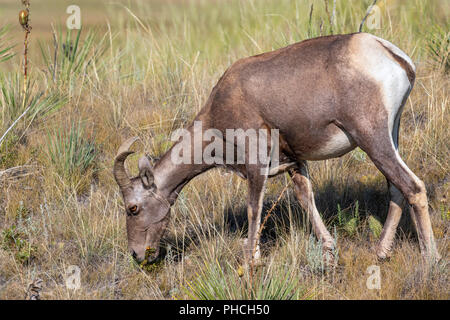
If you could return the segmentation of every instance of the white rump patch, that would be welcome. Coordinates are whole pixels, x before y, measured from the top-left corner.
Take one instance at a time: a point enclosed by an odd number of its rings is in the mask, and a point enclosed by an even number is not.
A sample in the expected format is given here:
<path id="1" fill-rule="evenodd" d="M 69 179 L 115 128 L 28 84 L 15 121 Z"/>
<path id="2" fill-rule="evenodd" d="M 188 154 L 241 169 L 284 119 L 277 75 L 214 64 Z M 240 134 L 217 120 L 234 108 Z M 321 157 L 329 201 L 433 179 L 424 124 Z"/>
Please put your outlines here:
<path id="1" fill-rule="evenodd" d="M 369 34 L 360 34 L 356 46 L 358 49 L 355 57 L 355 61 L 359 66 L 360 70 L 379 84 L 383 97 L 383 103 L 388 113 L 388 123 L 391 139 L 394 129 L 394 124 L 396 116 L 401 110 L 403 100 L 413 86 L 409 81 L 406 71 L 402 68 L 398 62 L 393 59 L 389 52 L 381 46 L 380 42 L 387 48 L 407 62 L 415 71 L 415 67 L 412 61 L 404 52 L 388 41 Z"/>

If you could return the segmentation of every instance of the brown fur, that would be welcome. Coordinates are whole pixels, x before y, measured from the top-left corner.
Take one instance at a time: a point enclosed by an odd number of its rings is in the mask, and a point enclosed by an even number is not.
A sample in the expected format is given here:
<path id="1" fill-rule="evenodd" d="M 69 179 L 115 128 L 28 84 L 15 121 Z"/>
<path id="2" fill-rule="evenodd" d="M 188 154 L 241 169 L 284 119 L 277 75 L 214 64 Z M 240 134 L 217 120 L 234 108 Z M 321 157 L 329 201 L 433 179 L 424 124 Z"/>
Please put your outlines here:
<path id="1" fill-rule="evenodd" d="M 203 130 L 212 128 L 220 130 L 225 138 L 226 129 L 254 129 L 267 128 L 280 129 L 280 163 L 294 163 L 297 171 L 293 175 L 299 200 L 310 216 L 317 236 L 327 244 L 326 249 L 332 250 L 333 240 L 322 221 L 315 207 L 312 190 L 306 170 L 305 160 L 321 160 L 342 155 L 358 145 L 365 151 L 392 184 L 397 187 L 413 207 L 419 224 L 419 237 L 424 253 L 430 255 L 434 245 L 423 186 L 419 180 L 399 162 L 391 143 L 391 133 L 388 127 L 388 111 L 384 104 L 382 88 L 365 69 L 365 58 L 361 56 L 362 50 L 373 50 L 380 54 L 380 45 L 367 35 L 357 33 L 322 37 L 308 40 L 270 52 L 239 60 L 226 71 L 212 91 L 205 106 L 194 120 L 202 122 Z M 135 217 L 131 214 L 128 229 L 130 249 L 140 261 L 144 258 L 146 245 L 156 246 L 166 224 L 169 208 L 173 204 L 184 185 L 197 175 L 215 166 L 206 164 L 184 164 L 176 165 L 171 162 L 171 154 L 175 146 L 184 142 L 180 140 L 151 168 L 149 164 L 140 175 L 155 183 L 152 187 L 143 188 L 139 179 L 130 181 L 131 186 L 121 186 L 127 208 L 136 205 L 141 209 Z M 248 208 L 249 228 L 245 251 L 247 259 L 251 259 L 259 240 L 258 234 L 266 176 L 261 175 L 262 164 L 250 164 L 224 164 L 228 168 L 237 172 L 248 180 L 249 191 Z M 397 206 L 391 206 L 389 222 L 384 229 L 380 258 L 389 251 L 399 215 Z M 385 47 L 387 55 L 395 60 L 407 72 L 411 88 L 415 72 L 404 60 Z M 148 230 L 140 234 L 140 240 L 136 240 L 136 230 Z M 118 157 L 123 168 L 123 152 L 129 152 L 122 150 Z M 405 96 L 404 102 L 410 90 L 398 93 Z M 118 185 L 129 183 L 126 179 Z M 192 133 L 193 125 L 187 128 Z M 335 144 L 332 139 L 339 139 Z"/>

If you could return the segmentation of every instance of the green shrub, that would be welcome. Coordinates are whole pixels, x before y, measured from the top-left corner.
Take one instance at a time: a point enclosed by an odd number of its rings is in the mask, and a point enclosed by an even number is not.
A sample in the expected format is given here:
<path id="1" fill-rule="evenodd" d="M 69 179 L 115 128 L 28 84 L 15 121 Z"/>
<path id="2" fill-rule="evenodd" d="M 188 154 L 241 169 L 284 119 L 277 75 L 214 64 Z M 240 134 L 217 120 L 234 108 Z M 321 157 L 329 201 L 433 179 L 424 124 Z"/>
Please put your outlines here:
<path id="1" fill-rule="evenodd" d="M 101 39 L 99 42 L 94 32 L 89 32 L 86 36 L 83 41 L 80 40 L 82 31 L 80 28 L 74 38 L 70 29 L 68 30 L 64 38 L 61 30 L 53 33 L 54 38 L 53 51 L 45 47 L 45 44 L 40 43 L 40 48 L 45 67 L 44 71 L 50 81 L 56 84 L 70 84 L 71 88 L 76 83 L 83 85 L 82 80 L 92 66 L 96 64 L 104 52 L 105 48 Z"/>
<path id="2" fill-rule="evenodd" d="M 236 271 L 228 262 L 222 265 L 216 260 L 215 263 L 204 262 L 204 266 L 192 281 L 187 282 L 187 285 L 182 286 L 182 290 L 192 299 L 199 300 L 247 300 L 251 299 L 258 300 L 288 300 L 301 299 L 307 297 L 306 290 L 300 285 L 301 281 L 288 266 L 278 265 L 271 268 L 264 266 L 258 268 L 251 282 L 247 272 L 242 271 L 242 267 Z"/>
<path id="3" fill-rule="evenodd" d="M 5 250 L 14 253 L 16 260 L 23 264 L 29 263 L 35 256 L 36 251 L 36 247 L 30 244 L 30 242 L 26 239 L 26 235 L 15 226 L 14 225 L 2 231 L 1 241 L 2 247 Z"/>
<path id="4" fill-rule="evenodd" d="M 337 264 L 339 257 L 339 252 L 337 248 L 337 231 L 335 226 L 334 231 L 334 248 L 330 257 L 328 251 L 327 253 L 328 257 L 324 255 L 322 240 L 316 240 L 315 236 L 311 233 L 308 241 L 308 245 L 306 249 L 306 257 L 308 264 L 309 270 L 314 273 L 323 274 L 328 271 L 329 271 L 332 266 Z"/>
<path id="5" fill-rule="evenodd" d="M 73 121 L 68 131 L 64 128 L 55 129 L 52 133 L 48 132 L 47 145 L 47 155 L 50 162 L 56 170 L 57 174 L 72 186 L 77 186 L 83 179 L 88 170 L 94 167 L 97 154 L 97 150 L 93 141 L 84 137 L 84 129 L 81 123 L 75 124 Z"/>
<path id="6" fill-rule="evenodd" d="M 379 220 L 375 217 L 372 215 L 371 214 L 368 218 L 368 225 L 371 232 L 373 236 L 377 239 L 380 237 L 382 230 L 383 226 Z"/>
<path id="7" fill-rule="evenodd" d="M 65 104 L 67 100 L 65 95 L 55 92 L 47 92 L 35 90 L 33 85 L 29 82 L 26 92 L 23 89 L 23 80 L 20 74 L 0 75 L 0 89 L 1 93 L 0 100 L 0 155 L 2 159 L 9 157 L 9 153 L 14 151 L 14 148 L 26 134 L 28 129 L 36 122 L 42 121 L 58 110 Z M 5 162 L 1 159 L 0 162 Z"/>
<path id="8" fill-rule="evenodd" d="M 10 125 L 22 115 L 26 111 L 23 122 L 26 124 L 22 127 L 29 127 L 32 122 L 46 117 L 58 110 L 67 102 L 67 97 L 60 93 L 52 92 L 47 93 L 43 91 L 39 91 L 33 90 L 33 85 L 29 83 L 25 94 L 22 86 L 23 82 L 22 77 L 18 74 L 13 75 L 9 75 L 0 77 L 0 88 L 3 95 L 2 99 L 0 101 L 2 107 L 1 122 L 3 128 Z"/>
<path id="9" fill-rule="evenodd" d="M 310 234 L 310 235 L 306 252 L 306 256 L 309 268 L 312 272 L 324 273 L 326 268 L 325 262 L 323 258 L 323 246 L 321 240 L 316 240 L 313 234 Z"/>
<path id="10" fill-rule="evenodd" d="M 337 224 L 340 230 L 344 231 L 347 235 L 351 236 L 355 236 L 358 232 L 358 228 L 360 220 L 359 213 L 359 203 L 357 200 L 354 207 L 352 211 L 348 209 L 342 210 L 339 203 L 337 209 L 338 209 L 337 218 Z"/>

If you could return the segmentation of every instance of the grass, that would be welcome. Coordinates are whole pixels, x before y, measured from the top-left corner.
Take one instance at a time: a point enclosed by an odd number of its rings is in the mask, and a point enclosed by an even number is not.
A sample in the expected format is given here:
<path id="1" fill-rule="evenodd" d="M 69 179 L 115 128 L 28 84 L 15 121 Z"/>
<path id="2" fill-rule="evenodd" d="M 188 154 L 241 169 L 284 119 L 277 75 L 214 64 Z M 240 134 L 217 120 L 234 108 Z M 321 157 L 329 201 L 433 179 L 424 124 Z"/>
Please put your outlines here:
<path id="1" fill-rule="evenodd" d="M 27 139 L 27 132 L 32 129 L 41 122 L 47 120 L 65 104 L 66 100 L 65 93 L 58 91 L 41 90 L 37 82 L 28 82 L 25 92 L 23 89 L 23 77 L 18 74 L 0 74 L 0 90 L 2 94 L 0 98 L 1 113 L 0 116 L 0 149 L 2 152 L 0 155 L 0 163 L 4 166 L 9 166 L 13 164 L 7 162 L 15 152 L 18 145 Z"/>
<path id="2" fill-rule="evenodd" d="M 67 33 L 64 26 L 68 1 L 31 1 L 31 32 L 29 50 L 29 87 L 23 104 L 21 56 L 23 33 L 17 19 L 20 1 L 6 0 L 0 9 L 0 18 L 11 27 L 0 33 L 0 57 L 10 58 L 0 63 L 0 137 L 31 106 L 7 134 L 0 148 L 0 170 L 31 164 L 34 170 L 23 176 L 0 177 L 0 299 L 22 299 L 30 284 L 42 280 L 41 299 L 289 299 L 449 299 L 449 273 L 447 264 L 449 248 L 449 146 L 450 132 L 448 58 L 448 0 L 378 0 L 382 16 L 381 29 L 365 30 L 393 42 L 411 56 L 417 67 L 416 83 L 403 113 L 400 137 L 400 153 L 407 164 L 426 183 L 433 227 L 443 263 L 430 269 L 422 263 L 415 234 L 407 210 L 401 220 L 392 258 L 384 263 L 377 262 L 374 248 L 387 212 L 388 198 L 385 179 L 359 148 L 339 159 L 309 163 L 318 208 L 337 241 L 337 268 L 325 271 L 317 252 L 320 245 L 311 234 L 310 226 L 291 189 L 285 192 L 272 213 L 262 234 L 262 266 L 257 268 L 254 281 L 249 284 L 247 270 L 241 270 L 242 240 L 246 232 L 246 182 L 221 170 L 212 170 L 198 177 L 184 188 L 172 211 L 172 216 L 163 243 L 166 253 L 158 265 L 147 272 L 137 267 L 128 254 L 123 203 L 111 173 L 112 163 L 120 143 L 130 136 L 139 135 L 143 143 L 141 151 L 158 157 L 169 148 L 171 132 L 189 123 L 204 104 L 212 88 L 229 65 L 239 58 L 264 52 L 322 34 L 355 32 L 371 1 L 337 1 L 335 25 L 331 25 L 324 1 L 311 1 L 271 0 L 173 1 L 77 1 L 82 11 L 83 31 Z M 264 209 L 265 214 L 288 182 L 288 176 L 279 176 L 268 183 Z M 66 288 L 64 278 L 70 264 L 81 268 L 81 289 L 73 291 Z M 380 290 L 367 290 L 367 267 L 379 264 L 382 277 Z M 130 172 L 136 174 L 139 155 L 132 155 L 129 162 Z M 332 1 L 328 1 L 328 14 L 332 9 Z"/>
<path id="3" fill-rule="evenodd" d="M 35 246 L 31 245 L 24 234 L 20 231 L 14 225 L 9 228 L 2 231 L 2 246 L 3 250 L 9 251 L 14 253 L 14 258 L 22 264 L 30 263 L 32 258 L 34 258 Z"/>
<path id="4" fill-rule="evenodd" d="M 212 263 L 206 260 L 202 269 L 195 277 L 192 281 L 187 281 L 187 285 L 182 288 L 184 292 L 189 298 L 199 300 L 247 300 L 251 299 L 262 300 L 289 300 L 311 298 L 301 284 L 301 280 L 293 269 L 278 263 L 274 266 L 264 267 L 259 270 L 255 275 L 253 281 L 250 281 L 248 273 L 239 274 L 239 266 L 237 270 L 228 264 L 220 265 L 218 261 Z"/>
<path id="5" fill-rule="evenodd" d="M 0 62 L 4 62 L 12 58 L 15 55 L 12 53 L 12 49 L 13 47 L 5 45 L 5 44 L 7 41 L 7 39 L 5 39 L 8 31 L 7 27 L 3 27 L 5 26 L 1 27 L 0 28 L 0 43 L 2 43 L 2 47 L 0 47 Z"/>
<path id="6" fill-rule="evenodd" d="M 47 148 L 47 156 L 50 163 L 49 167 L 53 167 L 60 178 L 66 181 L 68 185 L 78 189 L 81 182 L 87 177 L 88 181 L 93 178 L 87 174 L 89 169 L 94 167 L 97 154 L 96 148 L 93 141 L 90 141 L 85 138 L 82 124 L 72 122 L 68 130 L 60 128 L 48 133 Z"/>
<path id="7" fill-rule="evenodd" d="M 449 59 L 450 51 L 450 36 L 449 25 L 443 27 L 436 25 L 432 31 L 428 35 L 428 40 L 427 47 L 429 55 L 431 56 L 433 61 L 437 66 L 439 68 L 443 68 L 444 72 L 447 73 L 450 71 L 450 57 Z"/>
<path id="8" fill-rule="evenodd" d="M 67 85 L 71 88 L 75 86 L 74 81 L 80 86 L 80 82 L 88 73 L 90 68 L 94 67 L 98 62 L 104 50 L 103 41 L 98 42 L 94 31 L 89 31 L 84 40 L 80 43 L 80 38 L 82 33 L 82 29 L 74 31 L 75 36 L 72 35 L 72 30 L 67 30 L 64 38 L 63 33 L 60 28 L 58 31 L 53 30 L 53 49 L 46 48 L 47 43 L 40 43 L 40 48 L 45 67 L 45 74 L 48 81 L 60 88 Z"/>

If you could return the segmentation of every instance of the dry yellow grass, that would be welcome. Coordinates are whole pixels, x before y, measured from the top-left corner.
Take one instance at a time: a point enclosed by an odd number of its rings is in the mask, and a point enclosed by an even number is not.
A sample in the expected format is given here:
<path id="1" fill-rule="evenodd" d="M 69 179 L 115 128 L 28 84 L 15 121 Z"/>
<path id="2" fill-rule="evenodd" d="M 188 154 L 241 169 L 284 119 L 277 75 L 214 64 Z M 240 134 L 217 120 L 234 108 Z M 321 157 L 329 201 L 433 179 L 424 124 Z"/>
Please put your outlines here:
<path id="1" fill-rule="evenodd" d="M 23 138 L 0 148 L 0 170 L 28 164 L 34 167 L 26 176 L 0 180 L 0 299 L 23 299 L 29 284 L 38 278 L 43 280 L 41 299 L 189 299 L 189 284 L 196 283 L 200 275 L 215 278 L 209 267 L 219 263 L 229 281 L 240 281 L 237 270 L 241 253 L 240 240 L 246 233 L 246 182 L 237 177 L 218 170 L 210 171 L 192 181 L 183 191 L 174 207 L 164 243 L 167 253 L 161 265 L 150 273 L 137 269 L 128 256 L 123 203 L 111 172 L 113 158 L 120 143 L 132 135 L 139 135 L 144 143 L 139 149 L 158 156 L 170 147 L 170 132 L 190 122 L 206 100 L 212 87 L 227 67 L 236 59 L 274 49 L 313 36 L 330 33 L 330 28 L 322 1 L 315 1 L 311 24 L 309 20 L 310 1 L 267 0 L 217 1 L 122 1 L 124 6 L 107 1 L 78 1 L 83 15 L 83 40 L 90 29 L 96 28 L 95 42 L 88 50 L 89 56 L 99 49 L 104 49 L 100 55 L 79 72 L 69 73 L 66 80 L 53 81 L 41 54 L 38 41 L 53 55 L 52 22 L 57 25 L 65 20 L 66 1 L 39 1 L 39 5 L 31 0 L 32 29 L 30 51 L 32 88 L 30 94 L 59 92 L 68 98 L 56 113 L 32 123 L 28 129 L 20 124 L 14 134 L 23 133 Z M 426 49 L 427 39 L 437 25 L 448 31 L 449 4 L 446 0 L 382 1 L 380 5 L 382 16 L 381 29 L 369 31 L 396 44 L 412 57 L 418 68 L 417 81 L 403 113 L 400 137 L 400 151 L 407 164 L 427 185 L 432 222 L 438 247 L 444 259 L 440 265 L 431 268 L 422 263 L 416 238 L 407 213 L 403 216 L 392 259 L 382 263 L 377 261 L 373 248 L 377 240 L 367 223 L 370 215 L 384 222 L 388 203 L 385 179 L 361 152 L 355 151 L 341 158 L 310 164 L 319 211 L 327 218 L 330 229 L 336 228 L 339 253 L 338 268 L 326 273 L 319 272 L 311 266 L 310 228 L 292 192 L 288 191 L 282 198 L 262 235 L 265 266 L 260 271 L 269 277 L 284 272 L 303 289 L 293 298 L 334 299 L 449 299 L 449 196 L 449 76 Z M 62 175 L 60 165 L 48 155 L 49 136 L 57 132 L 67 132 L 71 124 L 80 122 L 84 124 L 83 139 L 95 144 L 95 159 L 85 170 L 71 171 L 70 176 Z M 20 1 L 7 0 L 0 8 L 0 17 L 14 26 L 10 36 L 18 55 L 11 61 L 0 65 L 2 74 L 6 78 L 19 71 L 22 34 L 17 23 Z M 370 1 L 338 1 L 334 33 L 355 32 Z M 357 203 L 360 217 L 355 232 L 350 233 L 337 223 L 338 204 L 345 214 L 353 214 Z M 287 176 L 279 176 L 269 183 L 265 207 L 267 211 L 287 182 Z M 71 264 L 81 268 L 81 287 L 77 290 L 66 289 L 65 280 L 67 269 Z M 367 290 L 367 268 L 370 264 L 381 267 L 381 290 Z M 130 171 L 136 173 L 138 154 L 129 160 Z M 23 242 L 13 244 L 7 232 Z M 0 136 L 7 127 L 1 121 Z M 2 97 L 0 107 L 7 108 Z M 240 297 L 237 291 L 229 297 Z"/>

